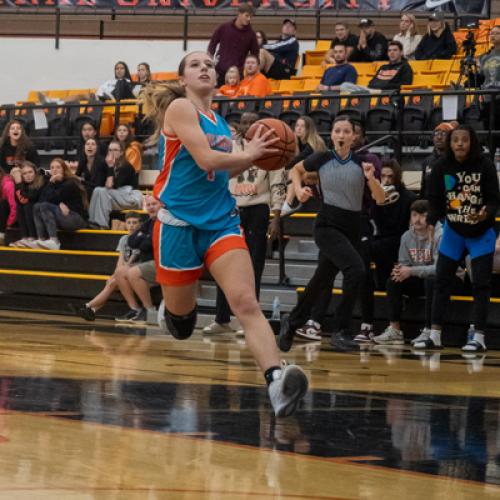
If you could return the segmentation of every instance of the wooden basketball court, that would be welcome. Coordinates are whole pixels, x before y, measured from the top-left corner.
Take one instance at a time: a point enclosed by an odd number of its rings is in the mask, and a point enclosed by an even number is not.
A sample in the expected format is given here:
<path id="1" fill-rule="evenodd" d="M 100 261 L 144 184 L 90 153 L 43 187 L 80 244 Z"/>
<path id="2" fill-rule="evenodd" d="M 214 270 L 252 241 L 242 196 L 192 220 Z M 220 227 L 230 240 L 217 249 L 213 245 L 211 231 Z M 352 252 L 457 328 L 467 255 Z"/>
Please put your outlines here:
<path id="1" fill-rule="evenodd" d="M 286 358 L 300 363 L 311 377 L 311 390 L 297 416 L 277 421 L 271 413 L 263 381 L 242 340 L 228 334 L 208 337 L 198 332 L 188 341 L 180 342 L 154 328 L 119 327 L 109 320 L 90 324 L 73 317 L 7 312 L 0 312 L 0 499 L 244 499 L 248 498 L 321 499 L 399 499 L 403 498 L 500 499 L 500 353 L 494 352 L 465 360 L 457 349 L 427 355 L 404 349 L 363 350 L 360 354 L 339 354 L 329 351 L 326 343 L 295 346 Z"/>

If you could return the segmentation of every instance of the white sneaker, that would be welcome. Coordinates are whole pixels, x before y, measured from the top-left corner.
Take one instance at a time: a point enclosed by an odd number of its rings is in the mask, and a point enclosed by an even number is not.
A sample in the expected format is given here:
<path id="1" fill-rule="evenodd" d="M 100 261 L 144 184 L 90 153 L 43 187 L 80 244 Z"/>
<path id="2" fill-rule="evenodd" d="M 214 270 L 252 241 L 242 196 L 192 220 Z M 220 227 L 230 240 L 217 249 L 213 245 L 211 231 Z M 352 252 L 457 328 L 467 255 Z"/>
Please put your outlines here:
<path id="1" fill-rule="evenodd" d="M 272 374 L 275 378 L 268 388 L 269 395 L 276 417 L 284 417 L 292 415 L 296 410 L 300 402 L 306 393 L 308 388 L 308 380 L 302 369 L 296 365 L 283 365 L 281 370 L 277 370 Z"/>
<path id="2" fill-rule="evenodd" d="M 234 332 L 233 328 L 231 327 L 229 323 L 221 324 L 218 323 L 214 321 L 214 322 L 203 328 L 202 332 L 205 334 L 213 334 L 230 333 Z"/>
<path id="3" fill-rule="evenodd" d="M 39 245 L 43 241 L 41 240 L 26 240 L 25 244 L 26 248 L 36 249 L 45 248 Z"/>
<path id="4" fill-rule="evenodd" d="M 377 336 L 373 337 L 373 341 L 377 344 L 394 345 L 404 345 L 404 339 L 403 332 L 392 327 L 393 326 L 388 326 L 383 333 Z"/>
<path id="5" fill-rule="evenodd" d="M 411 340 L 411 344 L 414 345 L 417 343 L 424 342 L 430 338 L 430 335 L 431 331 L 429 328 L 425 327 L 421 330 L 421 333 L 415 338 Z"/>
<path id="6" fill-rule="evenodd" d="M 300 328 L 296 329 L 295 334 L 296 332 L 297 340 L 314 341 L 321 341 L 322 339 L 321 332 L 322 334 L 321 325 L 313 320 L 308 320 L 304 326 Z"/>
<path id="7" fill-rule="evenodd" d="M 51 239 L 47 239 L 49 240 L 38 240 L 38 244 L 41 248 L 49 250 L 59 250 L 60 248 L 60 244 L 59 240 Z"/>

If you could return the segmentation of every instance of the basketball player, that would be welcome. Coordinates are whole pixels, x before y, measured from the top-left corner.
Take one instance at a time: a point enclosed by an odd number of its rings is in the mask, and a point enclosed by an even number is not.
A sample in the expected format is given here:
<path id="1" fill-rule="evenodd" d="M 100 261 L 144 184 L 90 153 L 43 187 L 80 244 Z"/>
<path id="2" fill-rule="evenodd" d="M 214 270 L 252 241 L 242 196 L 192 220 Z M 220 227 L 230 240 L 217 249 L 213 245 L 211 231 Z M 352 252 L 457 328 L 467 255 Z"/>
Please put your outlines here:
<path id="1" fill-rule="evenodd" d="M 272 146 L 278 138 L 271 139 L 272 130 L 261 135 L 261 128 L 242 152 L 231 153 L 232 142 L 229 127 L 223 118 L 211 111 L 212 96 L 216 85 L 215 61 L 205 52 L 193 52 L 184 57 L 178 69 L 179 83 L 156 83 L 145 88 L 143 100 L 146 116 L 157 125 L 152 140 L 159 139 L 160 160 L 163 169 L 154 187 L 154 194 L 165 206 L 160 210 L 155 228 L 154 245 L 158 281 L 161 285 L 165 304 L 165 322 L 171 334 L 178 339 L 188 339 L 196 326 L 196 300 L 197 282 L 205 265 L 223 291 L 233 312 L 244 329 L 247 345 L 264 373 L 272 405 L 277 416 L 286 416 L 293 413 L 307 390 L 308 380 L 299 366 L 290 365 L 281 367 L 279 355 L 271 328 L 261 311 L 255 293 L 254 275 L 248 251 L 240 227 L 239 215 L 228 189 L 229 175 L 238 175 L 267 153 L 277 152 Z"/>

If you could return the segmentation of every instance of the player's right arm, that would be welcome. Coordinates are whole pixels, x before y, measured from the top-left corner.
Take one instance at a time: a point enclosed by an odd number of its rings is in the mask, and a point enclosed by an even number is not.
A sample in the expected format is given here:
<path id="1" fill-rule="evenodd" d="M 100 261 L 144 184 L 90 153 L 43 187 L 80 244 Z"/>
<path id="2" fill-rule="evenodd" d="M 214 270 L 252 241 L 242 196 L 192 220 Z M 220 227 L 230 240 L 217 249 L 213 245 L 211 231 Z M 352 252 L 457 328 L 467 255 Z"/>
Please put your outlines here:
<path id="1" fill-rule="evenodd" d="M 274 133 L 272 129 L 264 133 L 256 133 L 254 137 L 246 146 L 244 151 L 232 153 L 219 152 L 211 148 L 207 138 L 200 125 L 198 115 L 192 103 L 188 99 L 180 98 L 173 101 L 169 106 L 165 114 L 164 123 L 164 128 L 167 133 L 175 135 L 189 152 L 198 166 L 205 171 L 224 170 L 232 171 L 249 168 L 253 162 L 266 154 L 276 152 L 271 146 L 280 139 L 270 137 Z"/>

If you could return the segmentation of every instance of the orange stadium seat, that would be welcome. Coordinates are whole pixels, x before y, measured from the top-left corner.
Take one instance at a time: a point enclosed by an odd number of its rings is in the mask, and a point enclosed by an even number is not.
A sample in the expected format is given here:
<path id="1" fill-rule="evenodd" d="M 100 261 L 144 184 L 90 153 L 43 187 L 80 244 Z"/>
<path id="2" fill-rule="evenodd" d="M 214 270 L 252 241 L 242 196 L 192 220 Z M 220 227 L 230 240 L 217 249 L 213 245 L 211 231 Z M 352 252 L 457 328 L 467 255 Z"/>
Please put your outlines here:
<path id="1" fill-rule="evenodd" d="M 427 71 L 431 69 L 431 66 L 432 60 L 412 60 L 410 61 L 409 62 L 411 67 L 414 73 L 426 72 Z"/>
<path id="2" fill-rule="evenodd" d="M 329 50 L 331 45 L 331 40 L 318 40 L 317 39 L 316 44 L 314 51 L 321 51 L 325 52 Z"/>
<path id="3" fill-rule="evenodd" d="M 304 55 L 304 64 L 307 65 L 321 65 L 326 53 L 326 51 L 306 51 Z"/>
<path id="4" fill-rule="evenodd" d="M 298 78 L 308 79 L 313 78 L 321 78 L 324 72 L 324 70 L 321 66 L 317 65 L 304 65 L 301 72 L 299 77 Z"/>
<path id="5" fill-rule="evenodd" d="M 281 80 L 279 86 L 278 93 L 283 94 L 290 94 L 296 91 L 302 90 L 303 88 L 304 81 L 302 80 Z"/>
<path id="6" fill-rule="evenodd" d="M 312 92 L 316 91 L 317 87 L 320 83 L 321 80 L 318 78 L 314 78 L 312 79 L 307 79 L 303 81 L 303 86 L 300 92 Z"/>
<path id="7" fill-rule="evenodd" d="M 355 68 L 358 75 L 367 75 L 374 76 L 376 72 L 375 68 L 374 63 L 369 62 L 367 63 L 352 63 L 352 64 Z"/>

